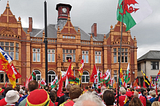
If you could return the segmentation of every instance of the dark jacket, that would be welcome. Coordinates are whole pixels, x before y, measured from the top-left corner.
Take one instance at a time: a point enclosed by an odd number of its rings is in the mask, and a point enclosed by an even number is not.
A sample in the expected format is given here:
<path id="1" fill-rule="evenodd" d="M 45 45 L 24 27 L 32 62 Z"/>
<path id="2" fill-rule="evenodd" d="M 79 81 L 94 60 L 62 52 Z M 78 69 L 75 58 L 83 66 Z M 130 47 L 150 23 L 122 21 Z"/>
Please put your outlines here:
<path id="1" fill-rule="evenodd" d="M 69 93 L 65 93 L 64 95 L 60 97 L 58 102 L 58 106 L 69 99 L 70 97 L 69 98 Z"/>

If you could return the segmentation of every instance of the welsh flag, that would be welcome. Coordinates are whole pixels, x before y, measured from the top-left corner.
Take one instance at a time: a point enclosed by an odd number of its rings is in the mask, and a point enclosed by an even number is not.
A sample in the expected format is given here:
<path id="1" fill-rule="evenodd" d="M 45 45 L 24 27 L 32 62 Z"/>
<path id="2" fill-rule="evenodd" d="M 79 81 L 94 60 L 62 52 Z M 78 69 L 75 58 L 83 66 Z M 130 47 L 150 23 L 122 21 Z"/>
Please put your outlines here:
<path id="1" fill-rule="evenodd" d="M 122 22 L 122 13 L 123 15 L 123 21 L 126 25 L 126 31 L 127 31 L 135 25 L 141 21 L 145 18 L 152 13 L 152 10 L 147 1 L 148 0 L 119 0 L 117 10 L 117 20 L 121 22 Z M 123 11 L 124 9 L 124 13 Z"/>
<path id="2" fill-rule="evenodd" d="M 40 81 L 40 86 L 43 87 L 47 84 L 46 83 L 43 79 Z"/>
<path id="3" fill-rule="evenodd" d="M 51 88 L 57 87 L 56 86 L 58 82 L 58 75 L 57 75 L 54 80 L 55 81 L 51 82 Z"/>
<path id="4" fill-rule="evenodd" d="M 104 73 L 103 78 L 103 82 L 104 80 L 106 84 L 110 81 L 111 77 L 110 71 L 108 70 Z"/>
<path id="5" fill-rule="evenodd" d="M 131 77 L 130 73 L 129 62 L 128 64 L 127 70 L 124 81 L 125 88 L 127 84 L 130 80 L 130 76 Z"/>

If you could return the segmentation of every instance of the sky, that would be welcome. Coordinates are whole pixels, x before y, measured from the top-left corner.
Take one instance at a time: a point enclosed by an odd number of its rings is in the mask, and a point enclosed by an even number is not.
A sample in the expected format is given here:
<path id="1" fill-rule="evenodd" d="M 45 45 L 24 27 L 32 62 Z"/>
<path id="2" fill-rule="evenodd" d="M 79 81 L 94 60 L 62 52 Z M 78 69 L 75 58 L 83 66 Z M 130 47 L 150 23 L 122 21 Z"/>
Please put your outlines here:
<path id="1" fill-rule="evenodd" d="M 77 26 L 84 30 L 85 32 L 90 33 L 91 31 L 91 27 L 93 23 L 97 23 L 97 32 L 101 34 L 106 34 L 110 31 L 110 27 L 111 25 L 115 26 L 117 22 L 116 17 L 116 12 L 117 8 L 118 0 L 46 0 L 47 3 L 47 17 L 48 15 L 47 23 L 50 24 L 56 24 L 57 22 L 58 13 L 56 9 L 56 5 L 59 3 L 65 3 L 69 4 L 73 7 L 72 8 L 70 12 L 71 21 L 74 26 Z M 160 50 L 160 39 L 159 35 L 160 27 L 160 0 L 147 0 L 152 9 L 153 12 L 149 16 L 139 23 L 132 28 L 130 29 L 132 38 L 136 37 L 137 41 L 137 58 L 139 58 L 150 50 Z M 15 16 L 17 20 L 20 15 L 21 19 L 22 27 L 27 28 L 28 28 L 29 24 L 28 26 L 29 21 L 28 17 L 32 17 L 33 21 L 33 28 L 44 28 L 44 2 L 45 0 L 8 0 L 9 2 L 10 8 L 12 12 Z M 0 3 L 0 14 L 2 14 L 6 8 L 7 0 L 1 0 Z"/>

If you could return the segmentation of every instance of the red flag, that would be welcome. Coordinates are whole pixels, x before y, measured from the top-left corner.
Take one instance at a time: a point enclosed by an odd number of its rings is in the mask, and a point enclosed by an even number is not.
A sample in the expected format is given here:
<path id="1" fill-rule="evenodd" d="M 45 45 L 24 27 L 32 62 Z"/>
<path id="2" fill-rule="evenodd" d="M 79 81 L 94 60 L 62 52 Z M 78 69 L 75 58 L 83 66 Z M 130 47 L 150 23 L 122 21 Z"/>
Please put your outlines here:
<path id="1" fill-rule="evenodd" d="M 12 69 L 16 77 L 16 79 L 23 77 L 21 75 L 16 69 L 13 64 L 12 62 L 11 66 L 11 70 Z"/>
<path id="2" fill-rule="evenodd" d="M 6 80 L 5 87 L 7 87 L 7 82 Z"/>
<path id="3" fill-rule="evenodd" d="M 97 75 L 97 72 L 95 64 L 94 66 L 91 77 L 90 78 L 90 82 L 93 82 L 94 84 L 94 78 L 95 80 L 94 76 Z"/>
<path id="4" fill-rule="evenodd" d="M 68 78 L 72 76 L 73 76 L 73 70 L 71 68 L 71 62 L 70 64 L 67 71 L 66 76 L 68 76 Z"/>
<path id="5" fill-rule="evenodd" d="M 57 97 L 61 97 L 60 96 L 62 92 L 63 83 L 62 76 L 61 77 L 61 78 L 59 82 L 59 88 L 57 92 Z"/>
<path id="6" fill-rule="evenodd" d="M 147 88 L 144 81 L 143 82 L 143 87 L 146 88 Z"/>

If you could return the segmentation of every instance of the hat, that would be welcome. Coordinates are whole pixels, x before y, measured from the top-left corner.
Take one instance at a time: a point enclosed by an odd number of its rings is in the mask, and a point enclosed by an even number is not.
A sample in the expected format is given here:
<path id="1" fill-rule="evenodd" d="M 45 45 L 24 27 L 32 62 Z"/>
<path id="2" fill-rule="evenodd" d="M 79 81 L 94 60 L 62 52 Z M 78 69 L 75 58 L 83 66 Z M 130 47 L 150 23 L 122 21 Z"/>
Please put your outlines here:
<path id="1" fill-rule="evenodd" d="M 138 86 L 137 85 L 136 89 L 140 89 L 142 87 Z"/>
<path id="2" fill-rule="evenodd" d="M 20 97 L 18 92 L 14 90 L 10 90 L 6 93 L 5 100 L 7 103 L 14 103 L 18 101 L 19 97 Z"/>
<path id="3" fill-rule="evenodd" d="M 132 97 L 132 92 L 131 91 L 127 91 L 126 94 L 128 97 Z"/>
<path id="4" fill-rule="evenodd" d="M 43 89 L 37 89 L 31 92 L 30 93 L 27 98 L 27 102 L 25 106 L 54 106 L 54 105 L 51 101 L 47 92 Z"/>

